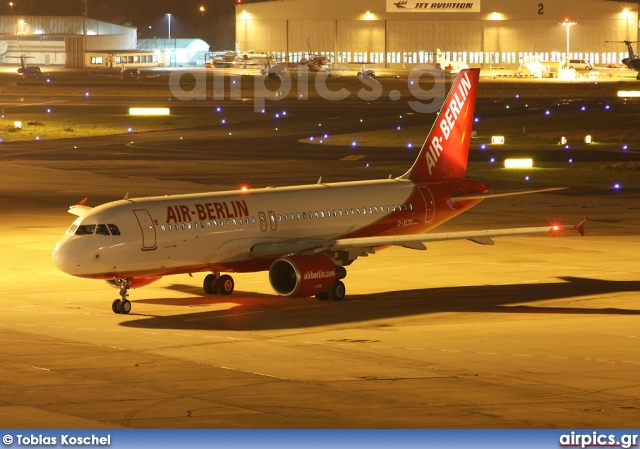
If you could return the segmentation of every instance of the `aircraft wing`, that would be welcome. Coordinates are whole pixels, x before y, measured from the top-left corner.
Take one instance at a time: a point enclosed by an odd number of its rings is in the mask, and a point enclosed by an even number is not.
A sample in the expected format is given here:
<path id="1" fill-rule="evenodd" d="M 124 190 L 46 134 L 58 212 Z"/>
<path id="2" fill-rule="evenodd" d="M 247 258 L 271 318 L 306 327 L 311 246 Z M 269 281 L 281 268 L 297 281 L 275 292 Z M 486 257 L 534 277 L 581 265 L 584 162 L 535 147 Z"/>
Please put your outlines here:
<path id="1" fill-rule="evenodd" d="M 550 188 L 531 190 L 520 190 L 497 192 L 492 192 L 472 194 L 457 195 L 453 195 L 450 200 L 457 201 L 461 201 L 475 199 L 485 199 L 501 197 L 535 193 L 547 192 L 567 189 L 567 187 L 553 187 L 555 188 Z"/>
<path id="2" fill-rule="evenodd" d="M 555 234 L 567 229 L 575 229 L 583 236 L 586 218 L 575 225 L 552 225 L 540 227 L 532 227 L 441 233 L 433 233 L 368 237 L 352 238 L 344 238 L 331 241 L 289 240 L 277 242 L 261 243 L 254 245 L 251 251 L 251 255 L 256 258 L 288 254 L 316 254 L 328 251 L 351 251 L 356 257 L 374 253 L 374 248 L 378 247 L 395 245 L 413 249 L 426 250 L 424 243 L 440 241 L 461 240 L 468 240 L 481 244 L 490 245 L 494 243 L 491 237 L 497 237 L 540 233 Z"/>

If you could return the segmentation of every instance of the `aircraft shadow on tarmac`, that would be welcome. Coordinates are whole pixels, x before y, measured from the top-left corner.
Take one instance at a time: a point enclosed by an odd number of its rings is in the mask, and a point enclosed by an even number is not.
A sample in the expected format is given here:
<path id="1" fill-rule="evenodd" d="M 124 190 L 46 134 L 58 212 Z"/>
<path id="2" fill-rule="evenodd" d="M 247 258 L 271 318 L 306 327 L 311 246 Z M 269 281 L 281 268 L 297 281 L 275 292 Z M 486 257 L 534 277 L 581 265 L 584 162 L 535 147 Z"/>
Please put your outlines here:
<path id="1" fill-rule="evenodd" d="M 161 298 L 135 302 L 187 307 L 215 305 L 221 303 L 234 304 L 230 307 L 210 311 L 200 310 L 187 313 L 164 316 L 140 315 L 140 319 L 134 319 L 120 323 L 126 327 L 163 329 L 222 330 L 235 330 L 242 331 L 288 329 L 293 328 L 334 325 L 433 313 L 450 312 L 466 313 L 470 312 L 598 315 L 640 315 L 640 309 L 596 308 L 567 306 L 523 305 L 540 301 L 565 299 L 575 304 L 574 298 L 589 297 L 618 293 L 640 291 L 640 281 L 613 281 L 572 277 L 560 277 L 558 283 L 494 285 L 450 287 L 389 292 L 366 295 L 352 295 L 342 302 L 321 302 L 314 299 L 291 299 L 247 292 L 238 292 L 226 297 L 212 296 L 183 299 Z M 135 318 L 135 310 L 129 317 Z"/>

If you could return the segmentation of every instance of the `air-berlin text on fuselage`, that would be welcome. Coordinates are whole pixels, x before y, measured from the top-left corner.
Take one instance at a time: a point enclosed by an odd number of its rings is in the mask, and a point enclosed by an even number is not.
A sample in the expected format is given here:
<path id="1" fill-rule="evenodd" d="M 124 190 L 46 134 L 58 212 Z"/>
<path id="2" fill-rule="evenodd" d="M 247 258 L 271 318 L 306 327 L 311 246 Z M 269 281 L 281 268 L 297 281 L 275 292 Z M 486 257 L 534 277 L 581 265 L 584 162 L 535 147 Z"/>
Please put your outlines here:
<path id="1" fill-rule="evenodd" d="M 463 113 L 466 115 L 464 108 L 471 87 L 471 83 L 468 77 L 468 73 L 466 71 L 458 86 L 458 90 L 450 92 L 449 101 L 444 112 L 441 116 L 438 126 L 434 128 L 434 134 L 426 152 L 428 170 L 430 175 L 444 149 L 442 144 L 447 141 L 458 117 Z M 437 133 L 438 128 L 442 132 L 442 136 Z"/>
<path id="2" fill-rule="evenodd" d="M 248 206 L 244 200 L 240 201 L 229 201 L 202 203 L 197 203 L 190 206 L 186 205 L 177 205 L 167 206 L 167 214 L 166 223 L 177 222 L 189 222 L 197 220 L 234 218 L 239 217 L 245 217 L 249 216 Z"/>

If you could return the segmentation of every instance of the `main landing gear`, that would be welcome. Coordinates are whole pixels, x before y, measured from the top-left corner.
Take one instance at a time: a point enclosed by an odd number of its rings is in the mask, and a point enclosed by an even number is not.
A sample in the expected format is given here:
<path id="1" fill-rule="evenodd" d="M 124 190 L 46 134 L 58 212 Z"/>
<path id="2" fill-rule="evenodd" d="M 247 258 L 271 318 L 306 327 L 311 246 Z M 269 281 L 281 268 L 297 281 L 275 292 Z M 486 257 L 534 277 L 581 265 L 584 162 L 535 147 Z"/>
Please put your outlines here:
<path id="1" fill-rule="evenodd" d="M 336 266 L 336 272 L 337 278 L 335 282 L 328 290 L 315 294 L 316 299 L 323 300 L 328 300 L 328 299 L 340 301 L 343 300 L 346 294 L 346 288 L 344 284 L 341 280 L 347 276 L 347 270 L 342 266 Z"/>
<path id="2" fill-rule="evenodd" d="M 119 293 L 121 298 L 114 300 L 112 304 L 112 309 L 114 313 L 119 314 L 128 314 L 131 310 L 131 303 L 128 299 L 129 280 L 125 278 L 119 278 L 114 281 L 117 287 L 119 287 Z"/>
<path id="3" fill-rule="evenodd" d="M 326 300 L 330 299 L 339 301 L 344 299 L 346 292 L 346 288 L 343 282 L 338 279 L 332 286 L 332 287 L 325 291 L 315 294 L 316 299 L 322 300 Z"/>
<path id="4" fill-rule="evenodd" d="M 203 283 L 203 288 L 205 292 L 210 295 L 214 294 L 229 295 L 234 291 L 234 282 L 233 278 L 229 275 L 221 275 L 218 273 L 213 273 L 206 276 Z"/>

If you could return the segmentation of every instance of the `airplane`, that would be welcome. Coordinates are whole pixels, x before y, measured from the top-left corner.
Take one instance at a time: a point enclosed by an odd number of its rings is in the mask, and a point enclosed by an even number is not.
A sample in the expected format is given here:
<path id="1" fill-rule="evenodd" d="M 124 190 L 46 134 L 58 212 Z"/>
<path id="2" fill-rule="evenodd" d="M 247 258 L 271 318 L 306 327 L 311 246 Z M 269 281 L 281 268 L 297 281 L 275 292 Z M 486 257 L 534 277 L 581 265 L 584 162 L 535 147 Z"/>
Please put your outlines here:
<path id="1" fill-rule="evenodd" d="M 302 65 L 307 65 L 309 70 L 316 72 L 324 71 L 328 71 L 330 73 L 334 70 L 332 67 L 332 60 L 328 57 L 317 54 L 313 54 L 311 50 L 310 40 L 308 37 L 308 46 L 309 50 L 308 53 L 309 57 L 308 59 L 304 57 L 298 62 Z"/>
<path id="2" fill-rule="evenodd" d="M 25 59 L 29 58 L 33 58 L 33 56 L 26 56 L 23 55 L 19 56 L 9 56 L 15 58 L 20 58 L 21 67 L 17 71 L 21 76 L 29 78 L 39 78 L 42 74 L 40 67 L 36 66 L 26 66 Z"/>
<path id="3" fill-rule="evenodd" d="M 365 66 L 363 62 L 362 66 L 362 70 L 357 72 L 357 76 L 360 77 L 369 79 L 376 78 L 376 72 L 372 69 L 365 69 Z"/>
<path id="4" fill-rule="evenodd" d="M 139 81 L 141 74 L 140 70 L 137 68 L 125 68 L 124 62 L 122 62 L 122 66 L 120 72 L 120 76 L 124 79 L 135 79 Z"/>
<path id="5" fill-rule="evenodd" d="M 236 44 L 236 57 L 238 61 L 264 60 L 269 57 L 267 53 L 258 52 L 254 51 L 242 51 L 240 47 L 238 42 L 236 41 L 235 46 Z"/>
<path id="6" fill-rule="evenodd" d="M 537 233 L 553 234 L 573 227 L 583 234 L 584 219 L 574 226 L 554 224 L 540 227 L 436 233 L 426 233 L 488 198 L 558 190 L 554 188 L 523 191 L 494 192 L 483 182 L 465 179 L 479 76 L 479 68 L 460 71 L 416 160 L 406 173 L 396 178 L 349 182 L 323 183 L 321 177 L 316 184 L 308 185 L 136 198 L 127 198 L 90 208 L 85 198 L 68 210 L 78 217 L 57 244 L 52 255 L 54 265 L 61 271 L 77 277 L 104 280 L 119 288 L 119 297 L 111 303 L 113 312 L 126 315 L 131 309 L 128 290 L 147 285 L 167 275 L 209 272 L 202 283 L 206 294 L 230 295 L 236 287 L 232 276 L 223 272 L 268 272 L 269 283 L 280 296 L 341 300 L 345 297 L 346 287 L 342 281 L 347 275 L 346 267 L 358 258 L 374 254 L 377 249 L 393 245 L 425 251 L 425 242 L 465 239 L 482 244 L 493 244 L 492 237 Z"/>
<path id="7" fill-rule="evenodd" d="M 444 72 L 448 74 L 456 74 L 465 69 L 469 68 L 467 64 L 462 62 L 452 62 L 446 59 L 439 48 L 437 50 L 437 58 L 436 69 L 446 71 Z"/>
<path id="8" fill-rule="evenodd" d="M 637 43 L 637 41 L 628 41 L 605 41 L 611 43 L 623 43 L 627 45 L 628 51 L 628 58 L 622 59 L 622 63 L 626 65 L 629 69 L 639 71 L 635 79 L 640 80 L 640 59 L 634 52 L 633 48 L 631 44 L 633 43 Z"/>
<path id="9" fill-rule="evenodd" d="M 286 69 L 283 65 L 279 64 L 271 65 L 271 60 L 272 58 L 268 55 L 265 66 L 260 70 L 261 74 L 268 79 L 280 79 L 288 73 Z"/>

